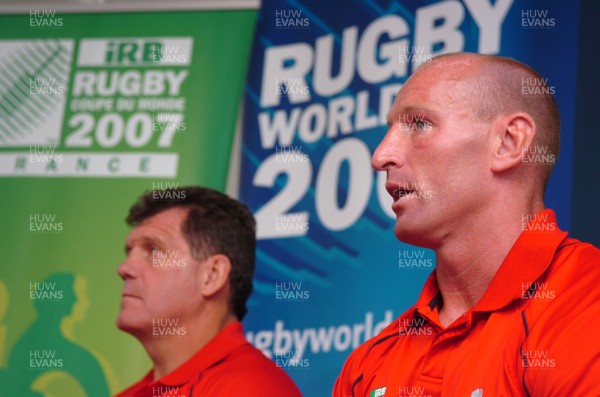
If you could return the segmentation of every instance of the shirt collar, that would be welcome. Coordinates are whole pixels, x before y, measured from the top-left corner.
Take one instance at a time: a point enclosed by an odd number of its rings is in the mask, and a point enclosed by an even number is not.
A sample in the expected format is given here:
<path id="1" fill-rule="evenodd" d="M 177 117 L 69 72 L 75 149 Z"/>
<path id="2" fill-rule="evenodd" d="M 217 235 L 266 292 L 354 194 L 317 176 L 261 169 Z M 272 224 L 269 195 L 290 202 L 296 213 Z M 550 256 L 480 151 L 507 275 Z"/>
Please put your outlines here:
<path id="1" fill-rule="evenodd" d="M 158 383 L 170 386 L 175 386 L 184 384 L 199 376 L 199 374 L 208 368 L 216 364 L 242 345 L 249 344 L 245 338 L 243 332 L 243 327 L 241 323 L 237 321 L 229 324 L 223 329 L 211 340 L 188 360 L 179 367 L 156 382 Z"/>
<path id="2" fill-rule="evenodd" d="M 420 296 L 410 316 L 413 317 L 417 312 L 422 316 L 426 317 L 434 323 L 439 323 L 438 312 L 442 305 L 443 301 L 437 282 L 435 268 L 426 281 Z"/>
<path id="3" fill-rule="evenodd" d="M 557 225 L 555 213 L 548 208 L 537 213 L 534 218 L 525 225 L 524 230 L 513 246 L 480 300 L 474 307 L 472 311 L 492 311 L 497 310 L 522 297 L 527 285 L 535 282 L 549 267 L 560 244 L 569 234 L 560 230 Z"/>
<path id="4" fill-rule="evenodd" d="M 473 307 L 471 311 L 495 311 L 522 297 L 524 287 L 536 281 L 548 268 L 560 243 L 567 237 L 567 233 L 560 230 L 557 225 L 555 213 L 548 208 L 537 213 L 534 218 L 530 220 L 504 260 L 479 302 Z M 435 316 L 442 304 L 441 297 L 434 270 L 427 280 L 415 307 L 421 314 L 427 317 Z"/>

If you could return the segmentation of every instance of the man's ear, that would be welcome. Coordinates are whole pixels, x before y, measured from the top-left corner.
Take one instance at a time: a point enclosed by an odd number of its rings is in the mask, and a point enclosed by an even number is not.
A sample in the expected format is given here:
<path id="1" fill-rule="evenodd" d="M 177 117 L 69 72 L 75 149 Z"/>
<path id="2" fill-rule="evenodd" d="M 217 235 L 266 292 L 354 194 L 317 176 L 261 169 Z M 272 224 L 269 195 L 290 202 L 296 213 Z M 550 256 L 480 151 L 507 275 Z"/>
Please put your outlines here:
<path id="1" fill-rule="evenodd" d="M 231 263 L 228 257 L 222 254 L 215 254 L 206 259 L 202 265 L 202 270 L 200 275 L 201 279 L 201 288 L 203 296 L 210 297 L 216 294 L 228 286 L 230 273 L 231 273 Z"/>
<path id="2" fill-rule="evenodd" d="M 508 170 L 520 164 L 523 160 L 523 156 L 530 150 L 537 132 L 537 127 L 534 121 L 530 115 L 524 112 L 520 112 L 503 117 L 495 122 L 495 133 L 494 140 L 495 144 L 493 148 L 491 168 L 495 172 L 500 172 Z"/>

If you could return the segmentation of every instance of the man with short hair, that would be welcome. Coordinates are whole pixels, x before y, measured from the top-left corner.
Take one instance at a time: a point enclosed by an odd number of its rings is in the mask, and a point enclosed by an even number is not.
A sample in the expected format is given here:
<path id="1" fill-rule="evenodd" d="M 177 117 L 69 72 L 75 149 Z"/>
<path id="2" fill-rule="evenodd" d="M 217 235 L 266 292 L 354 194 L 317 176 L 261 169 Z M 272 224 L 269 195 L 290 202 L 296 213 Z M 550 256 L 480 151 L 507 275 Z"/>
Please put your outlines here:
<path id="1" fill-rule="evenodd" d="M 246 313 L 246 302 L 252 291 L 252 280 L 255 256 L 255 220 L 245 205 L 214 190 L 198 187 L 185 187 L 157 193 L 152 191 L 144 194 L 130 210 L 127 222 L 134 227 L 127 237 L 125 248 L 127 257 L 116 271 L 124 281 L 120 311 L 117 320 L 117 327 L 137 338 L 144 347 L 155 367 L 141 380 L 117 396 L 182 396 L 189 397 L 212 396 L 263 396 L 267 395 L 300 396 L 300 392 L 285 372 L 247 342 L 240 322 Z"/>
<path id="2" fill-rule="evenodd" d="M 373 168 L 387 173 L 386 189 L 393 198 L 392 208 L 397 217 L 394 232 L 399 241 L 435 250 L 437 263 L 416 304 L 380 333 L 353 352 L 346 363 L 332 393 L 335 397 L 382 396 L 600 396 L 600 339 L 597 332 L 600 325 L 600 251 L 595 247 L 567 237 L 567 232 L 559 231 L 553 211 L 544 207 L 543 194 L 558 151 L 560 126 L 557 107 L 547 82 L 530 67 L 511 59 L 487 55 L 462 53 L 439 56 L 419 68 L 406 82 L 396 97 L 388 118 L 389 130 L 372 157 Z"/>

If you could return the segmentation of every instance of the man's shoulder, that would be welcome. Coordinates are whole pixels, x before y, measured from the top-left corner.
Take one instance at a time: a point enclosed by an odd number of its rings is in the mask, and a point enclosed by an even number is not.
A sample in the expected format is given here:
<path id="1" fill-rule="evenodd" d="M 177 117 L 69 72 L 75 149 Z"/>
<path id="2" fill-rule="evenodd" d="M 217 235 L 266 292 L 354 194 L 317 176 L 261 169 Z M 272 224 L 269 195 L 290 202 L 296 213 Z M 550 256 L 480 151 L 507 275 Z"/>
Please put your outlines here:
<path id="1" fill-rule="evenodd" d="M 557 249 L 550 265 L 544 275 L 531 284 L 530 291 L 527 291 L 528 302 L 526 312 L 530 318 L 534 340 L 537 332 L 542 339 L 552 335 L 556 336 L 568 329 L 570 324 L 596 322 L 594 318 L 583 319 L 589 317 L 589 313 L 595 311 L 600 312 L 600 290 L 597 286 L 600 282 L 600 250 L 593 245 L 570 238 L 566 238 Z"/>
<path id="2" fill-rule="evenodd" d="M 285 370 L 285 365 L 277 365 L 260 351 L 249 343 L 247 343 L 239 346 L 233 351 L 218 365 L 219 371 L 226 375 L 228 386 L 232 392 L 237 390 L 244 393 L 245 396 L 264 395 L 260 393 L 270 392 L 293 397 L 300 396 L 298 389 Z"/>
<path id="3" fill-rule="evenodd" d="M 535 289 L 529 296 L 527 307 L 523 312 L 527 327 L 525 342 L 521 345 L 522 351 L 537 355 L 529 359 L 525 372 L 524 381 L 530 389 L 538 390 L 541 395 L 546 391 L 550 394 L 563 395 L 597 395 L 594 391 L 600 371 L 597 356 L 600 346 L 600 342 L 596 336 L 598 331 L 600 312 L 600 250 L 590 244 L 567 238 L 560 245 L 546 274 L 538 281 L 533 284 Z"/>
<path id="4" fill-rule="evenodd" d="M 573 283 L 578 284 L 587 284 L 592 283 L 597 284 L 600 278 L 600 249 L 590 244 L 571 238 L 566 238 L 557 249 L 548 273 L 548 278 L 556 282 L 568 283 L 568 287 L 573 287 Z"/>
<path id="5" fill-rule="evenodd" d="M 576 254 L 580 256 L 575 260 L 582 260 L 595 258 L 596 259 L 600 258 L 600 249 L 589 243 L 581 241 L 570 237 L 566 237 L 559 247 L 557 251 L 557 255 L 563 252 L 566 254 Z"/>
<path id="6" fill-rule="evenodd" d="M 353 351 L 346 361 L 341 376 L 347 381 L 353 382 L 361 377 L 369 367 L 382 365 L 381 361 L 388 357 L 387 353 L 390 351 L 398 340 L 399 334 L 399 326 L 400 320 L 412 312 L 412 307 L 393 321 L 378 334 L 365 342 Z"/>
<path id="7" fill-rule="evenodd" d="M 270 370 L 277 369 L 275 362 L 270 359 L 258 349 L 248 342 L 236 348 L 226 360 L 228 365 L 245 365 L 249 364 L 254 366 L 255 369 L 266 369 Z"/>

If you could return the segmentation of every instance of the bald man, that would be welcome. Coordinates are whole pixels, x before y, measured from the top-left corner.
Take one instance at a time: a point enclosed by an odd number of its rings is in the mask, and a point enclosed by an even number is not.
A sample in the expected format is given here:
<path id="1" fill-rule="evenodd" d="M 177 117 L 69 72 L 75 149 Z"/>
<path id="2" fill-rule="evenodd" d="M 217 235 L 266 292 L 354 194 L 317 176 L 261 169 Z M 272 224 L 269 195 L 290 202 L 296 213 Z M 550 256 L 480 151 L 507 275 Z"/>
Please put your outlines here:
<path id="1" fill-rule="evenodd" d="M 394 232 L 399 241 L 435 250 L 437 262 L 416 304 L 380 333 L 351 353 L 334 388 L 334 397 L 419 396 L 600 396 L 600 287 L 600 251 L 592 246 L 567 237 L 557 226 L 554 212 L 543 205 L 544 190 L 558 152 L 560 127 L 557 107 L 548 83 L 528 65 L 502 57 L 463 53 L 440 56 L 419 68 L 400 89 L 388 118 L 389 130 L 372 157 L 373 168 L 387 173 L 386 189 L 393 198 L 392 208 L 397 217 Z"/>

